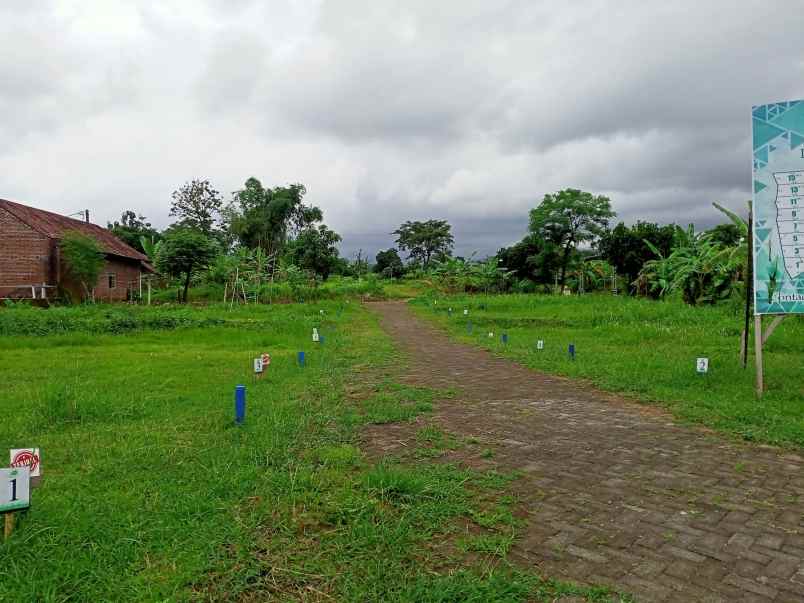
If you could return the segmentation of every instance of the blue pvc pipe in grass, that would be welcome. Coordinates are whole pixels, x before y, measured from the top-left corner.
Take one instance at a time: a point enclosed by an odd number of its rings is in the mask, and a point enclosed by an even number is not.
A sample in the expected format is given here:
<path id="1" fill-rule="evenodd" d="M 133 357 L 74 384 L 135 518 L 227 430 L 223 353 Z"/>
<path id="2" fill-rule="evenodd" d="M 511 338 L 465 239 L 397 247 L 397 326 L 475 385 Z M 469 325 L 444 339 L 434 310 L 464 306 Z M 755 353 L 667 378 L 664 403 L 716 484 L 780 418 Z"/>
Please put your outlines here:
<path id="1" fill-rule="evenodd" d="M 244 385 L 237 385 L 235 391 L 235 421 L 238 425 L 243 423 L 245 418 L 246 404 L 246 389 Z"/>
<path id="2" fill-rule="evenodd" d="M 304 351 L 300 351 L 299 353 L 298 351 L 298 362 L 299 366 L 304 367 L 305 365 L 305 353 Z"/>

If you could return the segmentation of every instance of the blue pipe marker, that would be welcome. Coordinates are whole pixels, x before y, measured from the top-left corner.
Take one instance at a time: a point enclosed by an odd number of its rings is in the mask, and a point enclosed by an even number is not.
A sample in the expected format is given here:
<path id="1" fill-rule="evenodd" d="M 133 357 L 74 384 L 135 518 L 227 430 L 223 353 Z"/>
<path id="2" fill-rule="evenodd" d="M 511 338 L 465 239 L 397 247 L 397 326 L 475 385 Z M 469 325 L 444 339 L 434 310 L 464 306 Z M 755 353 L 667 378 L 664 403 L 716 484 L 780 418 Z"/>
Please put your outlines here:
<path id="1" fill-rule="evenodd" d="M 298 362 L 299 366 L 304 367 L 305 365 L 305 352 L 303 351 L 299 351 L 298 354 Z"/>
<path id="2" fill-rule="evenodd" d="M 323 335 L 319 335 L 319 344 L 322 345 L 324 344 L 324 337 Z"/>
<path id="3" fill-rule="evenodd" d="M 503 333 L 501 337 L 502 337 L 502 342 L 503 344 L 507 344 L 508 342 L 508 335 L 507 333 Z"/>
<path id="4" fill-rule="evenodd" d="M 569 358 L 574 361 L 575 359 L 575 345 L 573 344 L 569 344 L 568 351 Z"/>
<path id="5" fill-rule="evenodd" d="M 473 327 L 471 321 L 467 323 L 467 332 L 468 334 L 472 334 L 472 331 Z"/>
<path id="6" fill-rule="evenodd" d="M 245 418 L 246 404 L 246 389 L 244 385 L 237 385 L 235 391 L 235 423 L 239 425 L 243 424 Z"/>

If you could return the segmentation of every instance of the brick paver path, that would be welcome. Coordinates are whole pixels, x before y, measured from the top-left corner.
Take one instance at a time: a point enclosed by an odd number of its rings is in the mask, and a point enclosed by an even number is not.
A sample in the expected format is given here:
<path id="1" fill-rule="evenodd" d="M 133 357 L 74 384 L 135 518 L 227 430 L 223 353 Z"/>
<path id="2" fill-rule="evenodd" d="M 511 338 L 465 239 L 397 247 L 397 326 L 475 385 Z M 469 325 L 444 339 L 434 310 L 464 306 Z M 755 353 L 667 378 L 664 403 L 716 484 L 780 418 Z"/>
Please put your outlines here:
<path id="1" fill-rule="evenodd" d="M 642 601 L 771 601 L 804 603 L 804 459 L 787 451 L 735 442 L 700 428 L 677 425 L 667 413 L 617 398 L 564 379 L 543 375 L 474 347 L 456 343 L 435 328 L 415 317 L 404 303 L 387 302 L 369 305 L 380 314 L 383 326 L 412 357 L 408 382 L 440 388 L 459 388 L 459 396 L 438 404 L 433 420 L 452 433 L 479 437 L 495 446 L 494 463 L 524 472 L 517 486 L 527 506 L 528 528 L 511 556 L 547 576 L 591 584 L 607 584 Z M 393 452 L 392 443 L 383 450 Z"/>

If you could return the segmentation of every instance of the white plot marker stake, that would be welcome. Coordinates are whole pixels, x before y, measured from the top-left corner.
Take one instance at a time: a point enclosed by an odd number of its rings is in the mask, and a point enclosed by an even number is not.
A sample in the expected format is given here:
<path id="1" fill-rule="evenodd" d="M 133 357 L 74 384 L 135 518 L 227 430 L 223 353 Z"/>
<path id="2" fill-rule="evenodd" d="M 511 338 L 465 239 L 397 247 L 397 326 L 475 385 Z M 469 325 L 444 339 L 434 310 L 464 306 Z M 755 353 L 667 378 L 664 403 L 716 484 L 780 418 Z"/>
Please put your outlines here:
<path id="1" fill-rule="evenodd" d="M 708 373 L 709 363 L 709 359 L 705 357 L 700 357 L 702 358 L 697 358 L 696 365 L 696 369 L 698 374 L 704 374 Z"/>

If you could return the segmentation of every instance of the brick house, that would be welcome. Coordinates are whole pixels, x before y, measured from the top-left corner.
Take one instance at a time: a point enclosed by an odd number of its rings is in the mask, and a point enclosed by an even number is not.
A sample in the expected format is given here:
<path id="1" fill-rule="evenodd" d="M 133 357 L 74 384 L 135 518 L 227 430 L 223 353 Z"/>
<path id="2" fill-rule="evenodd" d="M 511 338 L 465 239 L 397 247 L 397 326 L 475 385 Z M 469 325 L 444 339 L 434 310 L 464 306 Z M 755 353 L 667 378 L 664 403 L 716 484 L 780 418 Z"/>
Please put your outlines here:
<path id="1" fill-rule="evenodd" d="M 90 223 L 5 200 L 0 199 L 0 298 L 31 299 L 51 298 L 60 293 L 67 293 L 74 299 L 81 299 L 81 285 L 71 280 L 62 260 L 59 243 L 66 232 L 73 231 L 89 236 L 96 240 L 105 253 L 105 263 L 95 288 L 95 298 L 99 301 L 118 301 L 130 299 L 133 293 L 140 292 L 142 275 L 154 272 L 146 256 L 121 241 L 105 228 Z"/>

